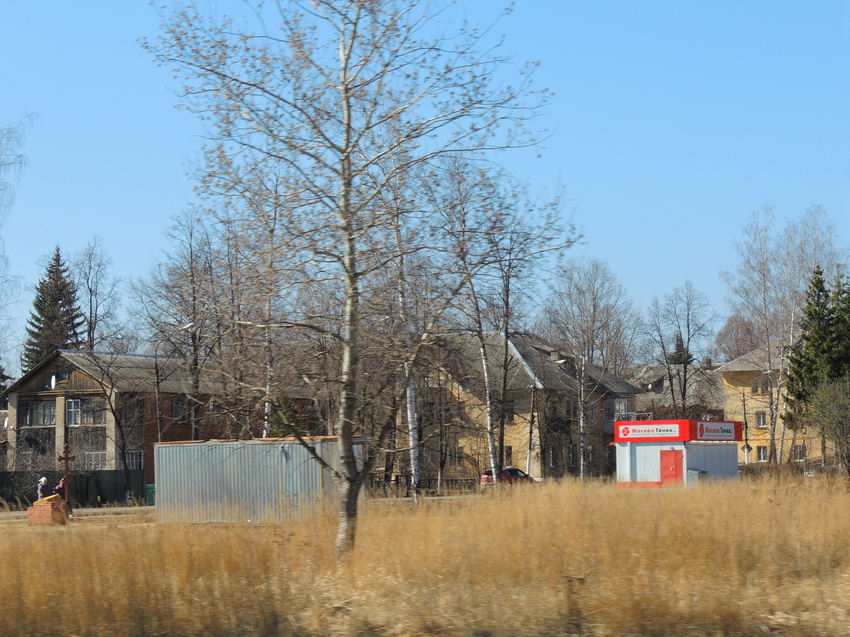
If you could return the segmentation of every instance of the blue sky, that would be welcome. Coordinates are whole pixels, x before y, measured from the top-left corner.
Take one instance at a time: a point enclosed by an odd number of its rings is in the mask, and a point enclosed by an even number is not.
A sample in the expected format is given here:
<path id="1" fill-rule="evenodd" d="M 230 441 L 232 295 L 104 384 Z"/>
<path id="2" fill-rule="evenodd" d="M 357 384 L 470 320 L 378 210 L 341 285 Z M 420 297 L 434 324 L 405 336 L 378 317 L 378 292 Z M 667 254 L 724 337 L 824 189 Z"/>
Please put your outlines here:
<path id="1" fill-rule="evenodd" d="M 513 13 L 498 24 L 516 61 L 541 61 L 534 83 L 555 93 L 536 124 L 550 131 L 542 148 L 502 161 L 536 190 L 552 192 L 560 185 L 570 202 L 566 206 L 586 239 L 573 253 L 606 259 L 642 308 L 687 280 L 707 294 L 716 313 L 725 315 L 725 289 L 717 273 L 736 267 L 734 244 L 750 214 L 763 205 L 773 206 L 779 219 L 798 217 L 809 205 L 820 204 L 837 224 L 839 244 L 850 240 L 850 1 L 811 2 L 716 0 L 712 2 L 519 0 Z M 144 0 L 29 1 L 3 0 L 0 4 L 0 123 L 12 122 L 25 112 L 34 114 L 23 148 L 30 161 L 17 186 L 17 198 L 0 231 L 14 273 L 25 288 L 19 299 L 6 299 L 22 321 L 31 309 L 31 290 L 42 273 L 44 260 L 57 244 L 69 256 L 99 233 L 115 262 L 116 273 L 128 279 L 145 275 L 163 252 L 168 221 L 192 200 L 192 184 L 185 174 L 196 157 L 203 128 L 190 114 L 175 109 L 177 83 L 142 50 L 138 39 L 157 35 L 157 11 Z M 493 15 L 493 0 L 459 0 L 471 20 Z M 206 3 L 221 9 L 241 5 L 234 0 Z"/>

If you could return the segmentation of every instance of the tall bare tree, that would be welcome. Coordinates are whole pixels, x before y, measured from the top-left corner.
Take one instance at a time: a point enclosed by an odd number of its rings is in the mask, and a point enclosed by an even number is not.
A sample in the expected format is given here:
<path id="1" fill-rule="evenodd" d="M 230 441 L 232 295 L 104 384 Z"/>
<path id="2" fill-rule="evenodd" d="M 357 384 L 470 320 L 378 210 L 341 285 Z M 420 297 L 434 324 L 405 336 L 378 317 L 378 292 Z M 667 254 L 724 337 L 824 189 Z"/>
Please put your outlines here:
<path id="1" fill-rule="evenodd" d="M 197 415 L 201 379 L 208 361 L 214 356 L 217 335 L 209 328 L 214 322 L 217 297 L 215 290 L 216 280 L 214 276 L 215 248 L 207 228 L 191 210 L 175 217 L 169 233 L 175 248 L 165 261 L 154 268 L 148 279 L 136 282 L 133 287 L 135 298 L 135 311 L 145 323 L 152 340 L 152 351 L 155 356 L 179 356 L 185 361 L 187 372 L 191 380 L 191 389 L 187 394 L 190 404 L 191 437 L 198 440 L 199 426 Z"/>
<path id="2" fill-rule="evenodd" d="M 84 317 L 84 347 L 93 352 L 100 344 L 106 344 L 110 348 L 121 335 L 121 331 L 117 321 L 117 313 L 120 302 L 119 290 L 120 280 L 112 276 L 110 270 L 113 261 L 107 253 L 99 236 L 95 236 L 81 251 L 72 256 L 69 266 L 70 273 L 75 282 L 81 310 Z"/>
<path id="3" fill-rule="evenodd" d="M 700 362 L 705 355 L 712 332 L 712 323 L 715 317 L 710 311 L 708 299 L 705 294 L 695 289 L 688 280 L 684 285 L 675 289 L 661 300 L 654 298 L 649 308 L 646 324 L 646 343 L 648 358 L 664 368 L 673 408 L 678 418 L 689 418 L 690 400 L 700 373 Z"/>
<path id="4" fill-rule="evenodd" d="M 507 61 L 492 49 L 481 51 L 482 33 L 462 25 L 445 34 L 435 18 L 440 11 L 433 3 L 392 0 L 315 0 L 304 3 L 257 3 L 253 27 L 247 17 L 215 21 L 189 2 L 165 16 L 162 39 L 151 49 L 162 64 L 172 67 L 185 79 L 184 107 L 207 117 L 214 142 L 207 156 L 206 185 L 215 186 L 223 158 L 230 171 L 227 179 L 236 184 L 258 164 L 272 164 L 287 175 L 289 204 L 285 210 L 286 249 L 298 260 L 288 284 L 306 299 L 318 282 L 333 283 L 344 302 L 336 317 L 305 315 L 298 306 L 275 324 L 332 338 L 340 345 L 337 427 L 342 465 L 333 474 L 339 487 L 340 503 L 337 548 L 340 555 L 350 553 L 355 541 L 358 494 L 394 421 L 398 403 L 385 404 L 384 424 L 367 437 L 366 454 L 357 457 L 357 433 L 364 433 L 360 372 L 364 362 L 360 330 L 373 324 L 363 301 L 371 279 L 399 258 L 388 222 L 398 213 L 381 208 L 378 196 L 400 173 L 413 171 L 449 153 L 484 151 L 528 142 L 517 126 L 533 111 L 537 98 L 526 89 L 492 82 L 493 72 Z M 444 293 L 432 300 L 429 327 L 461 286 L 456 273 L 442 272 Z M 392 166 L 386 158 L 402 154 L 405 162 Z M 398 369 L 416 353 L 405 351 Z M 406 245 L 405 251 L 425 248 Z"/>
<path id="5" fill-rule="evenodd" d="M 735 271 L 720 273 L 728 287 L 728 301 L 732 311 L 753 325 L 757 347 L 764 348 L 768 385 L 767 389 L 770 441 L 767 461 L 775 462 L 782 458 L 785 435 L 779 435 L 783 426 L 780 420 L 780 396 L 783 391 L 788 360 L 783 351 L 794 345 L 798 335 L 798 327 L 810 274 L 818 264 L 835 264 L 844 260 L 834 243 L 834 226 L 820 206 L 809 207 L 799 218 L 787 220 L 781 230 L 777 225 L 773 208 L 766 206 L 754 212 L 743 231 L 743 240 L 735 245 L 739 260 Z"/>
<path id="6" fill-rule="evenodd" d="M 585 478 L 587 425 L 594 395 L 597 388 L 592 376 L 587 373 L 587 364 L 597 365 L 619 375 L 632 360 L 640 333 L 642 322 L 627 295 L 624 287 L 605 262 L 596 259 L 572 261 L 559 269 L 553 289 L 536 320 L 537 331 L 553 343 L 570 357 L 570 366 L 574 369 L 578 389 L 576 399 L 579 424 L 579 477 Z"/>
<path id="7" fill-rule="evenodd" d="M 0 225 L 4 219 L 6 211 L 11 207 L 14 199 L 14 184 L 26 164 L 26 156 L 20 151 L 26 127 L 31 121 L 30 116 L 25 116 L 17 123 L 0 126 Z M 2 237 L 0 237 L 0 287 L 7 302 L 0 305 L 0 356 L 7 361 L 11 346 L 11 324 L 9 312 L 9 300 L 16 298 L 20 291 L 20 281 L 9 274 L 9 264 Z M 5 382 L 8 370 L 7 366 L 0 364 L 0 382 Z"/>
<path id="8" fill-rule="evenodd" d="M 558 270 L 553 287 L 536 321 L 536 331 L 568 353 L 607 370 L 616 375 L 622 375 L 625 367 L 633 363 L 641 330 L 642 320 L 620 279 L 613 273 L 607 263 L 598 259 L 571 261 Z"/>

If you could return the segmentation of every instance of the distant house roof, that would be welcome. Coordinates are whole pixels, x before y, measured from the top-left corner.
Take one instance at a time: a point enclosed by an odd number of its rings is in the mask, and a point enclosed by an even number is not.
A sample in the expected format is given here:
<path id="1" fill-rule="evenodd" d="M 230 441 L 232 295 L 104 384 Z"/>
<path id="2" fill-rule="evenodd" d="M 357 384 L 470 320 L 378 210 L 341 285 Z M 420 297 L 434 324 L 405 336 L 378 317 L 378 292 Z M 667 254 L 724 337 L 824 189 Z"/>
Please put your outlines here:
<path id="1" fill-rule="evenodd" d="M 58 350 L 9 386 L 2 395 L 17 392 L 29 379 L 36 378 L 61 360 L 79 369 L 103 385 L 120 392 L 155 392 L 157 387 L 157 375 L 159 379 L 159 391 L 164 393 L 179 394 L 191 394 L 191 378 L 184 361 L 178 359 L 158 356 L 74 350 Z M 214 389 L 209 382 L 202 381 L 199 389 L 202 394 L 214 393 Z"/>
<path id="2" fill-rule="evenodd" d="M 527 390 L 534 387 L 564 394 L 576 394 L 579 390 L 578 373 L 576 359 L 565 354 L 552 344 L 532 334 L 518 333 L 508 337 L 507 385 L 508 391 Z M 475 334 L 461 333 L 442 337 L 443 344 L 455 354 L 459 372 L 470 375 L 480 389 L 483 385 L 483 368 L 479 343 Z M 585 390 L 610 394 L 616 397 L 631 395 L 640 392 L 639 388 L 595 365 L 585 363 Z M 504 337 L 500 334 L 491 332 L 484 335 L 494 386 L 502 376 L 504 368 Z"/>
<path id="3" fill-rule="evenodd" d="M 674 404 L 670 389 L 671 381 L 678 400 L 681 393 L 681 385 L 684 372 L 683 366 L 677 365 L 671 368 L 672 382 L 667 367 L 661 365 L 642 365 L 629 368 L 626 372 L 629 381 L 641 387 L 646 392 L 636 396 L 636 411 L 654 411 L 661 407 L 670 407 Z M 693 405 L 697 404 L 712 410 L 722 410 L 724 406 L 721 375 L 718 368 L 704 365 L 692 364 L 688 370 L 688 402 Z"/>
<path id="4" fill-rule="evenodd" d="M 721 373 L 728 372 L 751 372 L 755 371 L 762 372 L 772 369 L 779 369 L 780 362 L 788 356 L 788 346 L 773 345 L 769 348 L 764 345 L 718 367 L 718 369 Z"/>

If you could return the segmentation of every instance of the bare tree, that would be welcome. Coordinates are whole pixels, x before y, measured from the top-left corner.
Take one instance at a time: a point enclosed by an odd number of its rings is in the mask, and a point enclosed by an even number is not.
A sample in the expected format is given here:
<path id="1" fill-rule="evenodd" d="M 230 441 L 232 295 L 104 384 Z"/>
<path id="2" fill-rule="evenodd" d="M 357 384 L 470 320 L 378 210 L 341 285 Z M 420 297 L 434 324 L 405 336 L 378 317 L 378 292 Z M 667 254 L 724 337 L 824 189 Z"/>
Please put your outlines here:
<path id="1" fill-rule="evenodd" d="M 26 115 L 18 123 L 0 126 L 0 223 L 1 225 L 6 211 L 12 205 L 14 198 L 14 182 L 26 164 L 26 156 L 20 151 L 26 127 L 32 119 Z M 5 344 L 0 351 L 4 359 L 9 355 L 11 331 L 8 300 L 17 297 L 20 291 L 20 281 L 9 274 L 9 265 L 2 237 L 0 237 L 0 286 L 8 303 L 0 305 L 0 342 Z M 0 364 L 0 377 L 6 377 L 7 368 Z"/>
<path id="2" fill-rule="evenodd" d="M 540 334 L 555 344 L 568 355 L 570 368 L 574 370 L 578 389 L 576 397 L 579 423 L 579 477 L 585 478 L 587 424 L 592 405 L 597 387 L 593 376 L 587 373 L 587 364 L 598 365 L 619 376 L 632 359 L 641 327 L 641 320 L 623 286 L 603 261 L 593 259 L 574 261 L 559 269 L 555 284 L 536 321 Z"/>
<path id="3" fill-rule="evenodd" d="M 661 300 L 654 298 L 649 308 L 645 333 L 648 358 L 664 368 L 673 408 L 678 418 L 690 418 L 690 401 L 694 387 L 700 373 L 700 360 L 704 357 L 712 332 L 711 326 L 714 317 L 709 310 L 709 303 L 706 295 L 697 291 L 688 280 L 682 287 L 677 287 Z"/>
<path id="4" fill-rule="evenodd" d="M 536 331 L 566 352 L 605 369 L 616 375 L 622 375 L 625 368 L 633 362 L 641 330 L 642 321 L 622 283 L 605 262 L 597 259 L 572 261 L 559 269 L 553 288 L 536 320 Z"/>
<path id="5" fill-rule="evenodd" d="M 110 348 L 122 334 L 116 318 L 120 301 L 119 290 L 120 280 L 111 276 L 110 270 L 112 263 L 111 257 L 107 254 L 100 236 L 95 236 L 83 249 L 71 258 L 69 269 L 75 282 L 81 309 L 83 313 L 85 324 L 84 346 L 91 352 L 104 343 Z"/>
<path id="6" fill-rule="evenodd" d="M 314 0 L 308 3 L 260 3 L 255 11 L 257 32 L 243 19 L 214 22 L 190 3 L 167 15 L 160 44 L 151 48 L 161 63 L 172 67 L 185 78 L 184 106 L 208 118 L 216 141 L 207 157 L 206 185 L 216 186 L 222 157 L 230 170 L 227 180 L 238 184 L 257 164 L 273 164 L 287 175 L 290 204 L 285 210 L 286 245 L 298 261 L 288 285 L 306 297 L 317 282 L 334 282 L 344 302 L 334 322 L 297 311 L 275 322 L 279 327 L 305 330 L 336 340 L 340 348 L 337 428 L 342 466 L 334 473 L 340 493 L 339 527 L 336 544 L 340 556 L 350 552 L 355 540 L 358 494 L 389 431 L 394 426 L 398 403 L 385 404 L 381 424 L 367 439 L 367 452 L 360 458 L 355 450 L 357 434 L 364 432 L 360 372 L 364 363 L 360 331 L 372 322 L 362 314 L 370 279 L 393 263 L 398 253 L 387 223 L 398 211 L 384 211 L 377 196 L 402 172 L 409 172 L 449 153 L 502 148 L 527 141 L 515 135 L 498 136 L 500 122 L 513 132 L 531 111 L 518 95 L 531 95 L 522 87 L 494 86 L 491 73 L 505 61 L 491 50 L 479 53 L 481 34 L 462 25 L 446 36 L 439 33 L 433 4 L 390 0 Z M 462 283 L 443 272 L 445 294 L 434 301 L 423 339 Z M 405 161 L 395 167 L 386 161 L 391 156 L 405 156 Z M 406 351 L 399 368 L 416 354 Z"/>
<path id="7" fill-rule="evenodd" d="M 746 354 L 758 348 L 759 341 L 755 326 L 752 322 L 737 313 L 733 313 L 726 321 L 724 325 L 718 332 L 715 338 L 715 354 L 720 360 L 728 362 Z"/>
<path id="8" fill-rule="evenodd" d="M 780 420 L 780 397 L 783 390 L 787 361 L 783 351 L 794 345 L 809 278 L 816 265 L 839 263 L 842 259 L 832 239 L 835 235 L 833 225 L 822 208 L 814 205 L 798 218 L 787 221 L 781 231 L 777 228 L 773 208 L 766 206 L 754 213 L 743 231 L 743 240 L 736 245 L 739 261 L 735 271 L 720 273 L 729 288 L 728 301 L 732 310 L 752 325 L 757 346 L 763 348 L 768 382 L 767 389 L 770 439 L 768 462 L 775 462 L 782 458 L 785 435 L 779 436 Z"/>
<path id="9" fill-rule="evenodd" d="M 0 212 L 4 211 L 11 206 L 14 199 L 14 188 L 11 180 L 18 176 L 26 163 L 26 156 L 18 150 L 22 144 L 25 128 L 30 121 L 30 117 L 24 117 L 21 121 L 15 124 L 0 126 Z"/>
<path id="10" fill-rule="evenodd" d="M 146 324 L 153 344 L 152 351 L 155 356 L 180 356 L 185 361 L 187 373 L 191 379 L 191 388 L 187 396 L 191 405 L 190 411 L 191 439 L 196 440 L 199 434 L 198 410 L 201 379 L 206 365 L 215 352 L 216 334 L 209 330 L 215 319 L 216 296 L 213 269 L 215 250 L 209 233 L 200 220 L 190 211 L 176 218 L 169 232 L 176 248 L 166 262 L 157 266 L 148 279 L 136 282 L 133 287 L 136 310 Z"/>

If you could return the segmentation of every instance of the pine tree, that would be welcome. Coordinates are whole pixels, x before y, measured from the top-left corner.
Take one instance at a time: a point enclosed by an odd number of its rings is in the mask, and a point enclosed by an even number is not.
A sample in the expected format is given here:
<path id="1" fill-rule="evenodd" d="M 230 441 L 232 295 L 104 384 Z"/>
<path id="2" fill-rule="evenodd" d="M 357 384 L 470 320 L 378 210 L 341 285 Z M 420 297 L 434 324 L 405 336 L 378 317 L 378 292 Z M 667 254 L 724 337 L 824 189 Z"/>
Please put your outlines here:
<path id="1" fill-rule="evenodd" d="M 801 348 L 791 350 L 786 386 L 787 402 L 789 409 L 784 418 L 788 426 L 792 428 L 796 427 L 804 410 L 820 384 L 824 381 L 834 377 L 831 351 L 835 344 L 835 329 L 836 319 L 832 296 L 826 284 L 821 267 L 816 267 L 811 277 L 805 305 L 800 322 Z"/>
<path id="2" fill-rule="evenodd" d="M 76 288 L 65 264 L 62 259 L 58 245 L 54 255 L 36 289 L 32 312 L 28 320 L 27 331 L 28 338 L 24 346 L 21 362 L 22 373 L 29 371 L 57 349 L 72 349 L 81 347 L 80 333 L 84 322 L 78 303 Z"/>

